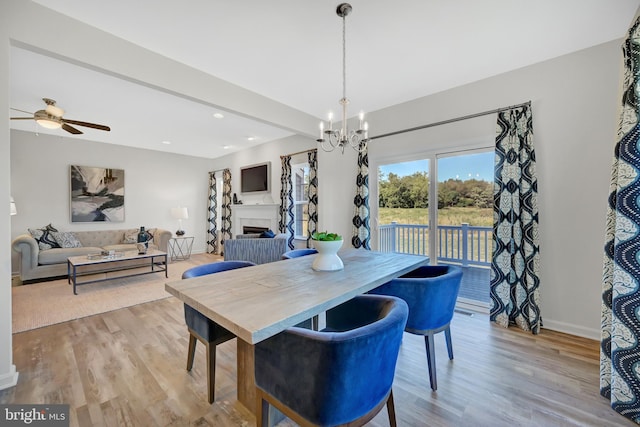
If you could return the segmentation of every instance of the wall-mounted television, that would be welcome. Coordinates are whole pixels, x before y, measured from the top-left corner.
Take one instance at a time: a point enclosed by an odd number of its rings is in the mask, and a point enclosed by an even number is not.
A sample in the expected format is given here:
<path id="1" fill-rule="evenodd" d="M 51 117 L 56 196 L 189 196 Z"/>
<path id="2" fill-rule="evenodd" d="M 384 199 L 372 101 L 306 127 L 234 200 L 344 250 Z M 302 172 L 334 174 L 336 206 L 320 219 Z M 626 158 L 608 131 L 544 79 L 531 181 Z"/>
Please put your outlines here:
<path id="1" fill-rule="evenodd" d="M 256 164 L 243 167 L 240 168 L 240 177 L 241 193 L 263 193 L 270 192 L 270 162 L 263 162 L 265 163 Z"/>

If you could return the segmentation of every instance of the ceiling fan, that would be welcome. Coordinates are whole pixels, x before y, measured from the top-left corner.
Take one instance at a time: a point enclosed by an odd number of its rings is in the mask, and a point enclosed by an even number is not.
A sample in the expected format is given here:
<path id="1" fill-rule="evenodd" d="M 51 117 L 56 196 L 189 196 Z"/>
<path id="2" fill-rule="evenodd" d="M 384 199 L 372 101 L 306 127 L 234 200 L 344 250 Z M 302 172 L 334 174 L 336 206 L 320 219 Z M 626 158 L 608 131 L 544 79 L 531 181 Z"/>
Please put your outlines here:
<path id="1" fill-rule="evenodd" d="M 110 127 L 103 125 L 80 121 L 67 119 L 63 118 L 64 110 L 56 105 L 56 101 L 49 98 L 42 98 L 46 105 L 46 109 L 36 111 L 32 117 L 11 117 L 10 120 L 34 120 L 40 125 L 49 129 L 56 129 L 61 128 L 72 134 L 83 134 L 83 132 L 70 125 L 82 126 L 106 131 L 110 131 Z M 23 110 L 12 108 L 14 110 L 23 112 L 29 114 L 33 114 Z"/>

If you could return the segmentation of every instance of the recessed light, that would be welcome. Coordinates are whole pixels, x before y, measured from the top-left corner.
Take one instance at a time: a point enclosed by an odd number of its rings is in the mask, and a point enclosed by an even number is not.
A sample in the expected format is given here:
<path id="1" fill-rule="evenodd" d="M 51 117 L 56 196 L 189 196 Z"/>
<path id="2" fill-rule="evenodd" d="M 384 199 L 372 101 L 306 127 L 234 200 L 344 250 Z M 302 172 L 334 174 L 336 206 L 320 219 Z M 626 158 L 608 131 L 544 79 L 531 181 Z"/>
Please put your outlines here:
<path id="1" fill-rule="evenodd" d="M 225 149 L 225 150 L 230 148 L 230 146 L 229 145 L 225 145 L 221 148 Z"/>
<path id="2" fill-rule="evenodd" d="M 220 113 L 215 113 L 214 112 L 213 117 L 217 119 L 221 119 L 224 118 L 224 115 Z"/>
<path id="3" fill-rule="evenodd" d="M 162 140 L 162 144 L 169 145 L 171 144 L 171 141 L 164 140 L 163 142 Z"/>
<path id="4" fill-rule="evenodd" d="M 257 138 L 251 136 L 246 139 L 249 141 L 253 141 Z"/>

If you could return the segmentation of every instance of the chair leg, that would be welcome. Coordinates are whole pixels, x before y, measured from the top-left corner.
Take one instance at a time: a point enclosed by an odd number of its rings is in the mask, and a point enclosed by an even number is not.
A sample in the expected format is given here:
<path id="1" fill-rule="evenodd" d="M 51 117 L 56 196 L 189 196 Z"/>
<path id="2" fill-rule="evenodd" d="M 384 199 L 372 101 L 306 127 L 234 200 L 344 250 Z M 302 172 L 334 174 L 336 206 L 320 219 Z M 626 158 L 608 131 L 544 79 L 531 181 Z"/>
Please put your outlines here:
<path id="1" fill-rule="evenodd" d="M 269 403 L 263 397 L 261 390 L 257 388 L 256 393 L 256 427 L 269 427 Z"/>
<path id="2" fill-rule="evenodd" d="M 390 427 L 397 427 L 395 409 L 392 390 L 391 390 L 388 397 L 386 405 L 389 419 Z"/>
<path id="3" fill-rule="evenodd" d="M 192 334 L 190 333 L 188 352 L 187 364 L 187 368 L 186 366 L 187 371 L 191 371 L 193 364 L 195 354 L 195 350 L 197 342 L 197 338 Z"/>
<path id="4" fill-rule="evenodd" d="M 430 334 L 425 335 L 425 344 L 428 364 L 430 383 L 432 390 L 436 391 L 437 389 L 436 368 L 435 357 L 434 334 L 428 333 Z"/>
<path id="5" fill-rule="evenodd" d="M 444 331 L 448 353 L 448 355 L 450 360 L 453 360 L 454 356 L 453 355 L 452 343 L 451 336 L 450 328 L 448 325 Z"/>
<path id="6" fill-rule="evenodd" d="M 211 343 L 206 343 L 207 363 L 207 376 L 208 396 L 208 400 L 210 404 L 214 402 L 215 396 L 215 377 L 216 355 L 216 345 L 212 345 Z"/>

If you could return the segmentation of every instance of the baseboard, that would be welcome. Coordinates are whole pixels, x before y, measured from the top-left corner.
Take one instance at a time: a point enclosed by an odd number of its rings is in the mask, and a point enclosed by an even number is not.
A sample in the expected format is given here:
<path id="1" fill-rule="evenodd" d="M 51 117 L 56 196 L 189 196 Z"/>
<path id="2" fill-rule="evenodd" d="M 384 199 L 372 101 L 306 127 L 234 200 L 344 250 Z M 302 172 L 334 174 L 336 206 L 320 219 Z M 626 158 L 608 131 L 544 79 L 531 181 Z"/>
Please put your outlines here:
<path id="1" fill-rule="evenodd" d="M 601 337 L 601 333 L 600 329 L 585 328 L 585 327 L 569 323 L 551 320 L 543 317 L 543 324 L 542 328 L 577 336 L 581 337 L 595 340 L 600 341 Z"/>
<path id="2" fill-rule="evenodd" d="M 0 390 L 2 390 L 13 387 L 13 386 L 17 385 L 19 373 L 16 370 L 15 364 L 10 366 L 10 370 L 7 374 L 0 375 Z"/>

